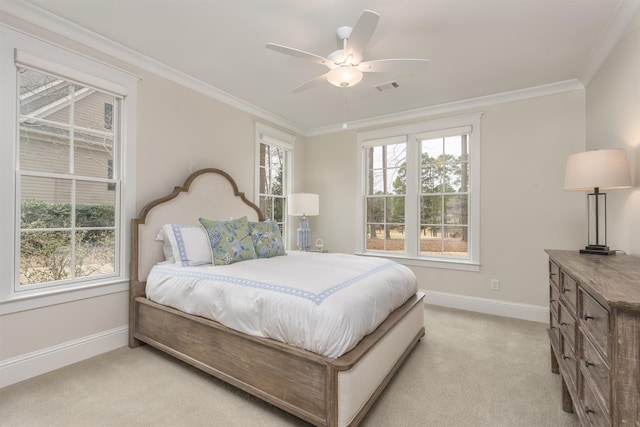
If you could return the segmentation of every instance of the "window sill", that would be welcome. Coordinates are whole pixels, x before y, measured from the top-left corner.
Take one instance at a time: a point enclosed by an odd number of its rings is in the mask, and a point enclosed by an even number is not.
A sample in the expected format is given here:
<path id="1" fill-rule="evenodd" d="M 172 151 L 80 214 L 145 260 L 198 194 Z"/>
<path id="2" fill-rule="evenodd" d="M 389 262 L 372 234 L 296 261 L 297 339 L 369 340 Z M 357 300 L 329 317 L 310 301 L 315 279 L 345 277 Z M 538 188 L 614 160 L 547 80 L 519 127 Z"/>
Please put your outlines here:
<path id="1" fill-rule="evenodd" d="M 378 257 L 383 258 L 390 259 L 404 265 L 411 266 L 435 268 L 463 271 L 478 272 L 480 271 L 480 264 L 471 261 L 443 260 L 430 259 L 409 257 L 405 255 L 386 254 L 382 253 L 358 252 L 357 255 L 364 256 Z"/>
<path id="2" fill-rule="evenodd" d="M 37 292 L 31 292 L 23 294 L 18 293 L 14 293 L 0 301 L 0 315 L 4 315 L 24 311 L 36 309 L 53 305 L 62 304 L 84 299 L 92 298 L 120 292 L 124 292 L 129 290 L 129 279 L 117 279 L 112 281 L 95 284 L 86 285 L 82 287 L 59 289 L 42 289 Z"/>

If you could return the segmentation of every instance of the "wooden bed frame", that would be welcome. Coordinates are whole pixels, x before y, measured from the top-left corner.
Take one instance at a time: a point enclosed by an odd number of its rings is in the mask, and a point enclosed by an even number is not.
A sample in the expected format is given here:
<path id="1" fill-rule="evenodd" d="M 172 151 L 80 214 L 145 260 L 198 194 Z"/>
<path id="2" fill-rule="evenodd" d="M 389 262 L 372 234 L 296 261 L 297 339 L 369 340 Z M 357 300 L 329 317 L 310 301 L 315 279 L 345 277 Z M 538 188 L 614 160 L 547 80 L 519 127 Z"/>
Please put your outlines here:
<path id="1" fill-rule="evenodd" d="M 248 216 L 250 220 L 264 220 L 262 212 L 239 191 L 235 182 L 227 173 L 217 169 L 204 169 L 191 174 L 182 187 L 176 187 L 171 194 L 148 203 L 132 223 L 132 262 L 131 266 L 129 346 L 133 348 L 146 343 L 317 426 L 357 426 L 411 351 L 424 335 L 423 317 L 424 313 L 423 294 L 419 292 L 394 312 L 371 334 L 367 336 L 351 351 L 336 359 L 326 357 L 269 339 L 250 336 L 228 328 L 217 322 L 188 314 L 153 302 L 145 298 L 146 277 L 153 265 L 163 260 L 162 243 L 155 240 L 156 233 L 165 223 L 198 224 L 198 218 L 224 219 L 234 217 Z"/>

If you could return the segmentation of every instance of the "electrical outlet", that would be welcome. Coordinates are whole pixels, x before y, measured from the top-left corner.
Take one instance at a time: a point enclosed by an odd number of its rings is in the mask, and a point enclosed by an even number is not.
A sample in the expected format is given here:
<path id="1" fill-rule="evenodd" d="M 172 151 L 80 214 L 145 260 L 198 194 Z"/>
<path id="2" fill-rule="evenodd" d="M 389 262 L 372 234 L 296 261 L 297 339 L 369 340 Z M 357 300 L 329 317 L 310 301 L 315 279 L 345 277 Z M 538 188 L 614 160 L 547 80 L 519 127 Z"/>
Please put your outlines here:
<path id="1" fill-rule="evenodd" d="M 500 281 L 497 279 L 491 279 L 490 285 L 490 289 L 495 290 L 500 290 Z"/>

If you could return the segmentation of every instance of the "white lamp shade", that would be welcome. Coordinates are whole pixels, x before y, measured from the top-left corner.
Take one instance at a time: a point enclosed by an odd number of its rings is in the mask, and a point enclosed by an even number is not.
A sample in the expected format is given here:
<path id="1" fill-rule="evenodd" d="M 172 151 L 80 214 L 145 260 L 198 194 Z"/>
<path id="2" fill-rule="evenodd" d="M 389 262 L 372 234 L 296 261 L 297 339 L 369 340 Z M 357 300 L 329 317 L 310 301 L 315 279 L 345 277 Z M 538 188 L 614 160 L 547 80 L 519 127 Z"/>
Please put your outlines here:
<path id="1" fill-rule="evenodd" d="M 329 71 L 327 75 L 327 80 L 332 84 L 339 87 L 350 87 L 360 82 L 363 78 L 363 73 L 358 68 L 351 66 L 340 66 Z"/>
<path id="2" fill-rule="evenodd" d="M 564 189 L 568 191 L 588 191 L 598 187 L 601 190 L 607 190 L 627 188 L 631 186 L 630 172 L 627 157 L 627 151 L 623 149 L 608 149 L 604 150 L 595 150 L 578 153 L 570 155 L 567 159 L 565 177 Z"/>
<path id="3" fill-rule="evenodd" d="M 319 195 L 310 193 L 296 193 L 292 194 L 289 194 L 287 202 L 288 202 L 288 214 L 292 216 L 312 216 L 319 215 Z"/>

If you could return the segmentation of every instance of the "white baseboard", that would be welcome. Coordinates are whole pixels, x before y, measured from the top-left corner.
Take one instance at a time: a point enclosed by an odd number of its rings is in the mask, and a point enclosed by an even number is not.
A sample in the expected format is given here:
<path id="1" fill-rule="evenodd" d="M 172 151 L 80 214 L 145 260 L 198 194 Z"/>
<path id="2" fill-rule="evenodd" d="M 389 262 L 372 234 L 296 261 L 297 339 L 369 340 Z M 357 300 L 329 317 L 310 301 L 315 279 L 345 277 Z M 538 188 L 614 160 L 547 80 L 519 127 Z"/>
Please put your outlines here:
<path id="1" fill-rule="evenodd" d="M 0 361 L 0 388 L 37 376 L 95 356 L 128 345 L 128 326 L 124 326 L 47 348 L 2 361 Z"/>
<path id="2" fill-rule="evenodd" d="M 517 303 L 499 300 L 488 299 L 454 294 L 432 291 L 423 291 L 426 293 L 425 300 L 425 304 L 440 306 L 494 315 L 538 322 L 545 323 L 549 323 L 549 311 L 548 307 Z"/>

